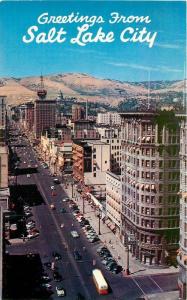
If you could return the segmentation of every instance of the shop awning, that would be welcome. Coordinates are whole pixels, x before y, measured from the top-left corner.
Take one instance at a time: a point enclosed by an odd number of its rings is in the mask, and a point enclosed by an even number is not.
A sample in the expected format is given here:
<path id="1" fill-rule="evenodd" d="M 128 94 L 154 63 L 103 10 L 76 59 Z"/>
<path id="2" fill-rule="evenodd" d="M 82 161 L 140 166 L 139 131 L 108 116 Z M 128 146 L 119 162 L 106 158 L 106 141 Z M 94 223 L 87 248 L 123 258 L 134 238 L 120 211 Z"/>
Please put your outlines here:
<path id="1" fill-rule="evenodd" d="M 110 221 L 107 225 L 109 227 L 109 229 L 112 224 Z"/>
<path id="2" fill-rule="evenodd" d="M 110 226 L 111 231 L 112 230 L 113 231 L 114 230 L 116 226 L 113 224 Z"/>
<path id="3" fill-rule="evenodd" d="M 106 220 L 105 223 L 107 225 L 111 222 L 108 220 Z"/>

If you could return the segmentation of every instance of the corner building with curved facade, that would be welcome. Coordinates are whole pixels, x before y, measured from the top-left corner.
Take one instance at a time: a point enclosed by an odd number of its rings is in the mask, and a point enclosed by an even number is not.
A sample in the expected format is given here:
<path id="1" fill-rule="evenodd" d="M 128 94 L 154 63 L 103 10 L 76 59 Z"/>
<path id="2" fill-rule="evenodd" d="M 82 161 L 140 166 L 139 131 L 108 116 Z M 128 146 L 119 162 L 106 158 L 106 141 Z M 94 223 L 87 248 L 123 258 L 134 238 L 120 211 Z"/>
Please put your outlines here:
<path id="1" fill-rule="evenodd" d="M 179 131 L 179 127 L 174 112 L 158 112 L 147 111 L 143 112 L 131 112 L 121 113 L 122 123 L 122 215 L 121 238 L 124 244 L 128 244 L 133 255 L 143 263 L 153 265 L 163 265 L 176 260 L 176 252 L 178 248 L 179 234 Z M 133 243 L 128 242 L 133 235 Z"/>

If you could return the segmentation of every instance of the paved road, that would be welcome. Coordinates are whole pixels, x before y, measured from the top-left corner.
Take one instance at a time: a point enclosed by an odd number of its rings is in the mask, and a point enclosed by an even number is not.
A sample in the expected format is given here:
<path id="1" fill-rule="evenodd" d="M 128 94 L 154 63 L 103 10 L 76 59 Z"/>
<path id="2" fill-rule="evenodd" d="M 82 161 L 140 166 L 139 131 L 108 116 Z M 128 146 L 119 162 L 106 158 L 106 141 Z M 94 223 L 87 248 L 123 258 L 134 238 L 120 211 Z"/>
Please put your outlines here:
<path id="1" fill-rule="evenodd" d="M 73 217 L 67 203 L 62 203 L 62 198 L 66 195 L 64 189 L 60 185 L 56 185 L 56 196 L 52 196 L 50 186 L 53 185 L 53 179 L 50 175 L 49 170 L 45 170 L 38 162 L 32 149 L 24 138 L 24 143 L 28 146 L 24 149 L 20 147 L 16 150 L 21 160 L 19 168 L 25 168 L 25 166 L 39 164 L 38 173 L 32 174 L 30 179 L 24 175 L 18 175 L 18 184 L 25 185 L 36 184 L 44 200 L 43 204 L 32 207 L 33 217 L 36 221 L 37 226 L 40 231 L 40 236 L 34 240 L 23 243 L 19 245 L 10 246 L 9 251 L 13 254 L 27 252 L 35 252 L 39 253 L 43 263 L 47 261 L 52 261 L 52 251 L 56 251 L 62 254 L 62 260 L 56 263 L 63 277 L 62 286 L 66 289 L 67 293 L 66 299 L 76 299 L 77 292 L 81 292 L 87 300 L 108 299 L 130 300 L 136 299 L 142 295 L 176 289 L 177 279 L 176 273 L 170 276 L 163 275 L 131 277 L 122 278 L 121 274 L 114 275 L 104 269 L 103 265 L 100 262 L 100 258 L 96 255 L 96 250 L 99 244 L 90 244 L 84 236 L 78 223 Z M 102 270 L 111 288 L 111 293 L 106 296 L 99 296 L 92 281 L 91 272 L 93 268 L 93 258 L 96 262 L 96 266 Z M 82 255 L 82 261 L 76 262 L 73 256 L 73 249 L 77 249 Z M 80 234 L 80 238 L 74 240 L 69 233 L 73 229 L 77 230 Z M 61 214 L 59 211 L 61 207 L 66 207 L 67 213 Z M 55 204 L 56 210 L 51 210 L 49 206 L 50 202 Z M 55 292 L 51 298 L 57 299 Z M 82 251 L 83 246 L 86 246 L 86 252 Z M 62 222 L 64 224 L 64 228 L 59 227 Z M 52 283 L 54 290 L 56 285 Z M 68 244 L 68 250 L 65 248 Z M 52 275 L 49 270 L 49 275 Z M 22 144 L 23 138 L 20 142 Z"/>

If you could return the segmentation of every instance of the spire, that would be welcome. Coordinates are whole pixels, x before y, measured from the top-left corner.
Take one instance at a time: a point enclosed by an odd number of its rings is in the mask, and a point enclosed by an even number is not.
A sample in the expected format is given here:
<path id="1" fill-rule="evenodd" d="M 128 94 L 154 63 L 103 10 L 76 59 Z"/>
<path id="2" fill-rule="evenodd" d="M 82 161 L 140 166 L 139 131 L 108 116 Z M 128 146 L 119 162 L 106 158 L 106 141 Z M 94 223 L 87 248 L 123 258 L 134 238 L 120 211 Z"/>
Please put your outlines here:
<path id="1" fill-rule="evenodd" d="M 44 83 L 43 76 L 41 73 L 40 78 L 40 86 L 37 92 L 37 94 L 40 100 L 45 99 L 47 94 L 47 91 L 44 87 Z"/>

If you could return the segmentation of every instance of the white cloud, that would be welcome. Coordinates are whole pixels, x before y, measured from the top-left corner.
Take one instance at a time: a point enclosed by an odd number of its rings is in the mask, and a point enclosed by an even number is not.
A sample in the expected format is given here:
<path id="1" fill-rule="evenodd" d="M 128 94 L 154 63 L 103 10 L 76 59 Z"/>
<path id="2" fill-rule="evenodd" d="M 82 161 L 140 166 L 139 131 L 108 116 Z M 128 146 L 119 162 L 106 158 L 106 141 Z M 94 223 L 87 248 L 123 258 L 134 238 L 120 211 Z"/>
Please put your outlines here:
<path id="1" fill-rule="evenodd" d="M 157 46 L 161 48 L 172 49 L 181 49 L 182 48 L 181 45 L 172 44 L 166 43 L 156 43 L 158 42 L 154 43 L 154 46 Z"/>
<path id="2" fill-rule="evenodd" d="M 117 67 L 123 67 L 132 68 L 137 70 L 141 70 L 153 72 L 155 71 L 158 72 L 166 72 L 182 73 L 183 71 L 184 70 L 174 68 L 167 66 L 159 66 L 155 67 L 142 65 L 136 64 L 123 63 L 117 62 L 105 62 L 108 64 Z"/>
<path id="3" fill-rule="evenodd" d="M 112 62 L 108 62 L 106 63 L 117 67 L 128 67 L 130 68 L 143 70 L 148 71 L 157 71 L 157 68 L 153 68 L 153 67 L 146 66 L 135 64 L 122 63 Z"/>

